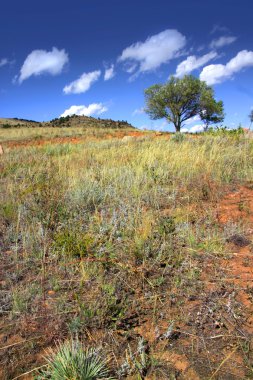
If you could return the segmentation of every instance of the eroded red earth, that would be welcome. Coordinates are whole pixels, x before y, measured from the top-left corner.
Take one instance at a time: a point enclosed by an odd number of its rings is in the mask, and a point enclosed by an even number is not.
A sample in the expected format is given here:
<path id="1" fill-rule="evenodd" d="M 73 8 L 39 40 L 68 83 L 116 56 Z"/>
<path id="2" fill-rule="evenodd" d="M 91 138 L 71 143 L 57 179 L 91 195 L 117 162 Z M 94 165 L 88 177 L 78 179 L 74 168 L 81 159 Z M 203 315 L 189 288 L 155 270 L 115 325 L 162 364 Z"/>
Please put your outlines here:
<path id="1" fill-rule="evenodd" d="M 236 186 L 226 194 L 222 200 L 218 202 L 214 208 L 214 212 L 217 216 L 217 222 L 221 229 L 227 226 L 231 226 L 231 235 L 226 243 L 227 255 L 218 259 L 211 256 L 203 262 L 203 268 L 200 279 L 203 287 L 201 293 L 195 298 L 188 298 L 185 304 L 181 306 L 180 312 L 184 311 L 186 316 L 185 323 L 176 321 L 179 305 L 175 306 L 173 302 L 162 301 L 158 299 L 153 302 L 163 302 L 166 317 L 159 325 L 152 317 L 152 313 L 147 313 L 147 319 L 139 321 L 138 325 L 134 329 L 136 333 L 144 337 L 154 349 L 152 353 L 154 358 L 167 364 L 171 367 L 176 375 L 175 379 L 192 380 L 227 380 L 250 379 L 252 374 L 253 320 L 253 255 L 252 251 L 253 229 L 253 187 L 249 186 Z M 47 140 L 17 143 L 9 143 L 8 147 L 35 145 L 64 142 L 78 143 L 83 141 L 82 138 L 61 139 Z M 36 336 L 42 334 L 40 321 L 30 321 L 26 320 L 24 328 L 36 331 Z M 21 343 L 23 339 L 21 335 L 12 335 L 0 348 Z M 174 320 L 173 335 L 168 341 L 161 338 L 168 328 L 168 324 Z M 61 329 L 60 320 L 55 319 L 56 332 Z M 33 378 L 30 373 L 21 378 L 27 380 Z M 152 374 L 145 377 L 146 380 L 156 379 Z M 48 301 L 53 300 L 54 293 L 50 292 Z M 130 136 L 141 136 L 141 133 L 133 132 Z M 40 351 L 35 359 L 39 358 L 44 354 Z M 54 340 L 54 335 L 51 330 L 52 340 Z M 125 137 L 119 134 L 118 138 Z M 129 380 L 135 378 L 129 376 Z"/>

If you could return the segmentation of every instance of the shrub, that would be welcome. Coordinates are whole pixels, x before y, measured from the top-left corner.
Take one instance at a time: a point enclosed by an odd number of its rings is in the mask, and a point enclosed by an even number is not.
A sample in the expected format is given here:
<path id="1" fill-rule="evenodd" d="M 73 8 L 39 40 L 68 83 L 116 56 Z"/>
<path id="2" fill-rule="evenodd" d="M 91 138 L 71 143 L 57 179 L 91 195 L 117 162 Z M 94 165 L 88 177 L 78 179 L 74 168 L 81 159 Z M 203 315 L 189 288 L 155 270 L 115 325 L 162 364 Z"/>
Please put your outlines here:
<path id="1" fill-rule="evenodd" d="M 68 256 L 77 257 L 82 257 L 88 254 L 89 249 L 93 242 L 93 239 L 88 235 L 82 234 L 78 232 L 73 232 L 70 230 L 63 230 L 55 233 L 53 247 L 56 252 L 63 253 Z"/>
<path id="2" fill-rule="evenodd" d="M 212 128 L 211 126 L 207 132 L 207 134 L 215 136 L 219 135 L 224 136 L 222 135 L 237 136 L 244 135 L 244 129 L 239 124 L 238 128 L 234 129 L 230 129 L 225 126 L 218 127 L 216 128 Z"/>
<path id="3" fill-rule="evenodd" d="M 177 142 L 179 143 L 184 141 L 186 138 L 186 136 L 182 133 L 178 132 L 174 134 L 171 138 L 172 141 Z"/>

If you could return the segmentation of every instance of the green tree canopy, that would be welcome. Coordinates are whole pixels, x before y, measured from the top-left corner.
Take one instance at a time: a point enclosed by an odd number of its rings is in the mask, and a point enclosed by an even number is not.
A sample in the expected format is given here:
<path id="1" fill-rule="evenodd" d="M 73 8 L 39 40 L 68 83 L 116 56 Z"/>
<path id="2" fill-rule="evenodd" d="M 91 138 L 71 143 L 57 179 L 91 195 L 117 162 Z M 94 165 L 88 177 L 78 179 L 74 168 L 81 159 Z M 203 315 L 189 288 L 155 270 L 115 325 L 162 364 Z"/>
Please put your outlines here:
<path id="1" fill-rule="evenodd" d="M 168 82 L 163 85 L 159 84 L 154 85 L 145 90 L 146 109 L 145 110 L 152 119 L 166 118 L 168 122 L 173 123 L 177 132 L 179 132 L 185 121 L 197 115 L 205 122 L 207 128 L 210 123 L 214 123 L 222 121 L 224 117 L 223 108 L 223 102 L 216 102 L 214 98 L 214 92 L 206 83 L 191 75 L 187 75 L 182 78 L 171 77 Z"/>
<path id="2" fill-rule="evenodd" d="M 221 101 L 216 101 L 214 97 L 214 92 L 212 88 L 205 86 L 202 91 L 202 93 L 200 99 L 200 110 L 199 115 L 202 121 L 204 122 L 205 126 L 205 130 L 208 130 L 210 124 L 214 124 L 222 122 L 224 119 L 224 111 L 223 102 Z"/>

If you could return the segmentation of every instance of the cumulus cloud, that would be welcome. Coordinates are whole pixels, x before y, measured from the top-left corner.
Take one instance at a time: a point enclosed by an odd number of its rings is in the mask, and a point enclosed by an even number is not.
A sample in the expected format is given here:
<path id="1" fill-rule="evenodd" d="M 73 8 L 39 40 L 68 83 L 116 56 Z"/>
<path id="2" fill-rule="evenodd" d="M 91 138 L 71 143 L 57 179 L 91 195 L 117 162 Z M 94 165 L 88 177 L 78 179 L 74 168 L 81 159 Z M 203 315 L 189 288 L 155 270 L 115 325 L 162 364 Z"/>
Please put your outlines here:
<path id="1" fill-rule="evenodd" d="M 217 39 L 212 40 L 210 44 L 210 48 L 213 49 L 217 49 L 227 45 L 229 45 L 236 41 L 237 39 L 237 37 L 233 36 L 222 36 Z"/>
<path id="2" fill-rule="evenodd" d="M 111 79 L 115 76 L 114 65 L 111 65 L 111 67 L 105 70 L 104 79 L 106 81 Z"/>
<path id="3" fill-rule="evenodd" d="M 199 115 L 196 115 L 191 118 L 185 121 L 184 124 L 188 125 L 198 121 L 201 120 Z"/>
<path id="4" fill-rule="evenodd" d="M 53 46 L 52 51 L 39 50 L 35 50 L 30 53 L 25 60 L 21 68 L 19 78 L 19 83 L 21 83 L 25 80 L 32 76 L 36 76 L 47 73 L 52 75 L 56 75 L 61 73 L 64 67 L 68 62 L 68 55 L 63 48 L 61 51 L 54 47 Z"/>
<path id="5" fill-rule="evenodd" d="M 190 128 L 189 129 L 184 127 L 185 128 L 181 128 L 181 132 L 184 133 L 199 133 L 204 131 L 204 125 L 200 124 L 196 124 L 198 125 L 195 125 Z"/>
<path id="6" fill-rule="evenodd" d="M 101 103 L 93 103 L 87 106 L 83 105 L 74 105 L 64 111 L 60 116 L 61 117 L 71 116 L 75 114 L 76 115 L 82 116 L 86 116 L 99 115 L 109 110 L 108 109 L 105 105 L 104 105 Z"/>
<path id="7" fill-rule="evenodd" d="M 209 85 L 212 85 L 223 82 L 227 79 L 229 79 L 236 73 L 247 67 L 253 66 L 253 51 L 242 50 L 233 58 L 225 65 L 221 64 L 215 64 L 204 67 L 200 75 L 200 79 L 204 81 Z"/>
<path id="8" fill-rule="evenodd" d="M 76 94 L 83 93 L 89 90 L 89 89 L 94 82 L 98 80 L 101 74 L 101 70 L 99 70 L 91 72 L 82 74 L 81 77 L 76 80 L 65 86 L 63 90 L 65 94 Z"/>
<path id="9" fill-rule="evenodd" d="M 189 131 L 191 133 L 196 133 L 203 132 L 204 130 L 204 125 L 198 124 L 200 125 L 196 125 L 190 128 Z"/>
<path id="10" fill-rule="evenodd" d="M 186 42 L 186 38 L 181 33 L 176 30 L 172 29 L 168 29 L 160 33 L 147 38 L 145 42 L 139 42 L 135 43 L 123 50 L 121 55 L 118 60 L 121 62 L 126 62 L 130 65 L 130 69 L 139 67 L 138 69 L 138 73 L 142 72 L 146 72 L 154 70 L 158 68 L 163 64 L 168 62 L 172 59 L 178 56 L 181 49 L 185 46 Z M 137 63 L 139 65 L 136 67 L 133 65 Z"/>
<path id="11" fill-rule="evenodd" d="M 199 57 L 194 56 L 196 55 L 188 56 L 186 60 L 182 61 L 177 67 L 175 76 L 177 77 L 181 77 L 192 72 L 194 70 L 203 66 L 208 62 L 216 57 L 217 57 L 217 53 L 213 51 L 211 52 Z"/>

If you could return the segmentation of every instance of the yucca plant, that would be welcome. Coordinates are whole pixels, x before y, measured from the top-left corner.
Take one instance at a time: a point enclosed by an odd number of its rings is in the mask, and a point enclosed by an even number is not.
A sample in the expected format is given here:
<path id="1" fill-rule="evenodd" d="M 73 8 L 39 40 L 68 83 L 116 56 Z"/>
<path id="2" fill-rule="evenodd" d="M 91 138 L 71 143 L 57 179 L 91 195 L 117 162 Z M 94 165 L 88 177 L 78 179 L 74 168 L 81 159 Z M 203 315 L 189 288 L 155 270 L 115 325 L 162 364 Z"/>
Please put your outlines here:
<path id="1" fill-rule="evenodd" d="M 109 371 L 107 367 L 107 361 L 101 354 L 101 350 L 92 348 L 85 349 L 80 341 L 73 339 L 62 344 L 59 344 L 56 351 L 50 350 L 46 358 L 47 362 L 47 366 L 46 369 L 42 370 L 36 378 L 38 380 L 44 380 L 48 379 L 53 380 L 85 380 L 108 379 L 112 380 L 112 378 L 108 377 Z"/>

